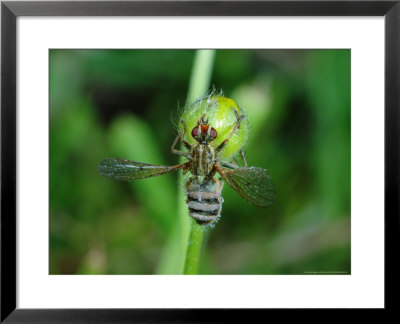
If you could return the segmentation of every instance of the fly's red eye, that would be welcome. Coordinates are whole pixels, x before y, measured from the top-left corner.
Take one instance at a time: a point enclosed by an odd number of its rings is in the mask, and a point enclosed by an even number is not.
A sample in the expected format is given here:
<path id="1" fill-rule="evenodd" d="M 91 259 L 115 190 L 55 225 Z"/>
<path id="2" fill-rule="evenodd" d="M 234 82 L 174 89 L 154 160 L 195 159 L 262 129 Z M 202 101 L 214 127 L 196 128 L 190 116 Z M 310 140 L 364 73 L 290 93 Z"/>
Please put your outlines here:
<path id="1" fill-rule="evenodd" d="M 211 128 L 210 135 L 211 138 L 214 139 L 217 137 L 217 131 L 213 128 Z"/>
<path id="2" fill-rule="evenodd" d="M 194 127 L 196 128 L 193 128 L 192 133 L 191 133 L 193 137 L 197 137 L 198 135 L 199 128 L 198 127 Z"/>

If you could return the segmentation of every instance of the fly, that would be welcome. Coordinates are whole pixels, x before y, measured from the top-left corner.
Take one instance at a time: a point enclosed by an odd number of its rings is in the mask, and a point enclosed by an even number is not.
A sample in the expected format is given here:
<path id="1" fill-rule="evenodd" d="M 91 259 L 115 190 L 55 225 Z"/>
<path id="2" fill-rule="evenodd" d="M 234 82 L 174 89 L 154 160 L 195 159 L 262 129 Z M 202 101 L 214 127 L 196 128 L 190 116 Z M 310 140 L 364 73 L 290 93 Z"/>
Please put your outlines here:
<path id="1" fill-rule="evenodd" d="M 186 163 L 169 166 L 162 166 L 128 160 L 120 158 L 111 158 L 103 160 L 98 167 L 98 171 L 104 176 L 113 180 L 126 181 L 142 179 L 162 175 L 172 171 L 182 169 L 184 173 L 190 172 L 191 176 L 186 183 L 187 203 L 189 214 L 198 224 L 205 225 L 213 223 L 220 217 L 223 200 L 221 193 L 224 183 L 215 177 L 217 172 L 223 180 L 243 198 L 255 206 L 264 207 L 270 206 L 276 200 L 276 192 L 270 175 L 265 169 L 254 167 L 249 167 L 241 150 L 244 167 L 223 161 L 219 157 L 221 152 L 226 146 L 231 138 L 239 128 L 244 115 L 240 115 L 235 111 L 237 120 L 227 138 L 221 142 L 218 146 L 214 147 L 212 141 L 217 138 L 217 130 L 209 124 L 205 117 L 206 113 L 197 121 L 197 125 L 190 131 L 197 144 L 192 145 L 183 139 L 186 133 L 186 122 L 182 119 L 183 130 L 175 139 L 171 147 L 172 153 L 188 158 Z M 188 151 L 180 151 L 175 148 L 179 141 Z"/>

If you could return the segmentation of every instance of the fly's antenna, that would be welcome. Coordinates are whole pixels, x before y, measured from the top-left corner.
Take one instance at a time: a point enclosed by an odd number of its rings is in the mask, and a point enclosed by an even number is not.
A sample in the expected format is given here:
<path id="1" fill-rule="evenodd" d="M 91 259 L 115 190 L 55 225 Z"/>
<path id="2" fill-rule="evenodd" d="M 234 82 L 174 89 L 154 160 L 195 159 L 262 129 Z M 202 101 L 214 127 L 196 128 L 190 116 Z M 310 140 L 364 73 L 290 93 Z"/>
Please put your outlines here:
<path id="1" fill-rule="evenodd" d="M 200 123 L 204 125 L 208 125 L 208 120 L 209 119 L 205 120 L 205 113 L 200 119 L 198 124 L 200 124 Z"/>
<path id="2" fill-rule="evenodd" d="M 209 104 L 205 112 L 200 118 L 201 122 L 204 124 L 208 124 L 208 119 L 206 120 L 204 119 L 206 115 L 207 115 L 210 110 L 218 104 L 216 100 L 212 100 L 211 97 L 208 97 L 207 102 Z"/>

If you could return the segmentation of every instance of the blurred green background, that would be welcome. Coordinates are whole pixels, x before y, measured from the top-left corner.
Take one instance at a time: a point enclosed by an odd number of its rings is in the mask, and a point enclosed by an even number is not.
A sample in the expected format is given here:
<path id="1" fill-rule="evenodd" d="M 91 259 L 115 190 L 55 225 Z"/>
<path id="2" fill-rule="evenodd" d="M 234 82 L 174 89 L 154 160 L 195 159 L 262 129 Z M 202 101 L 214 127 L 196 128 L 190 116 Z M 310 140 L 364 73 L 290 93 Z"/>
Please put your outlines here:
<path id="1" fill-rule="evenodd" d="M 154 178 L 128 183 L 115 182 L 98 175 L 97 164 L 107 157 L 120 157 L 155 164 L 172 165 L 178 163 L 178 157 L 169 151 L 177 131 L 171 126 L 185 102 L 195 50 L 50 50 L 50 274 L 181 274 L 177 245 L 179 229 L 178 215 L 178 172 Z M 226 185 L 223 192 L 224 200 L 222 217 L 214 229 L 206 232 L 206 243 L 200 264 L 200 274 L 261 274 L 350 273 L 350 58 L 350 50 L 217 50 L 211 84 L 242 106 L 248 114 L 251 125 L 251 135 L 245 151 L 249 165 L 266 168 L 271 174 L 278 192 L 278 198 L 272 207 L 264 209 L 250 205 Z"/>

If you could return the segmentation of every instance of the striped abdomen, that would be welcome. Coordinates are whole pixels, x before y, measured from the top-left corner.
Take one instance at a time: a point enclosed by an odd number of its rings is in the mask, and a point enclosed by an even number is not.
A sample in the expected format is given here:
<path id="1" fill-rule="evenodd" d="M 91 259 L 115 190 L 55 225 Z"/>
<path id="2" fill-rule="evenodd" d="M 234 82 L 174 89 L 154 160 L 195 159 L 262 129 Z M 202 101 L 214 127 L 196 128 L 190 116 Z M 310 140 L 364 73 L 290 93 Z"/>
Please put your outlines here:
<path id="1" fill-rule="evenodd" d="M 220 217 L 223 199 L 221 196 L 221 192 L 223 187 L 223 182 L 213 179 L 207 181 L 201 184 L 197 180 L 196 178 L 192 178 L 186 183 L 187 197 L 188 195 L 187 204 L 189 211 L 189 215 L 196 220 L 197 223 L 201 225 L 206 225 L 212 223 Z"/>

